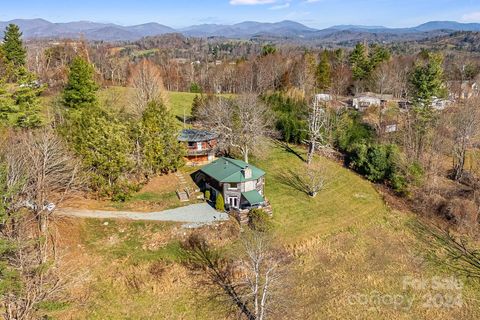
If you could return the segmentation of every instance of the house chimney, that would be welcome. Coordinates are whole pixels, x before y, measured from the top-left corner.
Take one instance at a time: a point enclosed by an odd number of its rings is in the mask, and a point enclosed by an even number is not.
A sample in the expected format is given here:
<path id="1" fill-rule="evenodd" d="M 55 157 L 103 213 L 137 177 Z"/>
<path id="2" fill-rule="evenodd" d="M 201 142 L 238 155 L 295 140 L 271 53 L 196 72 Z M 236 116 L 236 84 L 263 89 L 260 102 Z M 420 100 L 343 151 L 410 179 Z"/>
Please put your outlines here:
<path id="1" fill-rule="evenodd" d="M 246 179 L 250 179 L 252 176 L 252 172 L 251 167 L 250 169 L 248 165 L 242 170 L 243 172 L 244 178 Z"/>

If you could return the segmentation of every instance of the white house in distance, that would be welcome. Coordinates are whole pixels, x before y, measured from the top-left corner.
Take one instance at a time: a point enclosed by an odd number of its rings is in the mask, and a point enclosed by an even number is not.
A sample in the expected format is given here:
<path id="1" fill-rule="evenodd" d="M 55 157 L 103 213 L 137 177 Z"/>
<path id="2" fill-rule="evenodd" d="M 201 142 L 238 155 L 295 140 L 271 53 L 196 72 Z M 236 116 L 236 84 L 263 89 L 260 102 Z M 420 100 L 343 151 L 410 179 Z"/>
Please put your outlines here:
<path id="1" fill-rule="evenodd" d="M 438 98 L 434 96 L 431 105 L 431 107 L 436 110 L 443 110 L 449 106 L 452 102 L 452 101 L 445 99 Z"/>
<path id="2" fill-rule="evenodd" d="M 365 96 L 359 96 L 352 99 L 352 107 L 357 110 L 362 111 L 372 106 L 381 106 L 383 101 L 379 98 L 371 96 L 363 95 Z"/>

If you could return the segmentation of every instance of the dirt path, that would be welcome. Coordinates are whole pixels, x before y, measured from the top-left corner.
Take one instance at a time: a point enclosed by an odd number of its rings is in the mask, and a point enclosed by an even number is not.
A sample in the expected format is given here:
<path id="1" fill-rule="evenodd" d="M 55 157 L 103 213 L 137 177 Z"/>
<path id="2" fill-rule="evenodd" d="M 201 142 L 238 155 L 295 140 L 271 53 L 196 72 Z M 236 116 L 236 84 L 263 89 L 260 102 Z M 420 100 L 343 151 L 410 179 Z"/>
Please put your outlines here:
<path id="1" fill-rule="evenodd" d="M 66 208 L 59 209 L 55 212 L 58 215 L 82 218 L 117 219 L 143 220 L 148 221 L 162 221 L 183 222 L 187 223 L 182 226 L 186 228 L 193 228 L 221 221 L 225 221 L 229 219 L 228 214 L 219 212 L 206 203 L 202 203 L 200 204 L 194 204 L 178 208 L 156 212 L 148 212 L 150 213 L 127 211 L 106 211 L 82 209 Z"/>

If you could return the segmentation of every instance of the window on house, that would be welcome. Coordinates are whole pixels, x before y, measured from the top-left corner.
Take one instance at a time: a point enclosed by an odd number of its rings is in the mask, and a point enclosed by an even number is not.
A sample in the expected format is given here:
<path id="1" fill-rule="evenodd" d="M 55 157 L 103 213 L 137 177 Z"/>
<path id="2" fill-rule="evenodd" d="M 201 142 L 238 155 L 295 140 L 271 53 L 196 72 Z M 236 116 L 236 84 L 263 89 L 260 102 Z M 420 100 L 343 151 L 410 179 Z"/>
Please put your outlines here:
<path id="1" fill-rule="evenodd" d="M 228 189 L 237 189 L 238 188 L 238 184 L 236 183 L 230 183 Z"/>

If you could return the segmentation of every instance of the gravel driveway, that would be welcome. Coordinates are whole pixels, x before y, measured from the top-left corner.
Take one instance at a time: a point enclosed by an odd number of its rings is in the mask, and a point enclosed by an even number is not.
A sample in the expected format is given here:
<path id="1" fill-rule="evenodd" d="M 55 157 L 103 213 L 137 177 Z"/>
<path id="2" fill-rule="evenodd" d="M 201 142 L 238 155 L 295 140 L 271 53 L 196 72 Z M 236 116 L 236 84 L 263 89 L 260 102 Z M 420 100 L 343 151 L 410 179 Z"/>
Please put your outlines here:
<path id="1" fill-rule="evenodd" d="M 81 209 L 63 208 L 56 211 L 56 215 L 84 218 L 118 219 L 142 220 L 147 221 L 160 221 L 187 222 L 182 227 L 189 228 L 193 228 L 214 223 L 220 221 L 225 221 L 229 219 L 228 214 L 219 212 L 206 203 L 202 203 L 200 204 L 194 204 L 183 207 L 156 212 L 150 212 L 112 211 L 89 210 Z"/>

